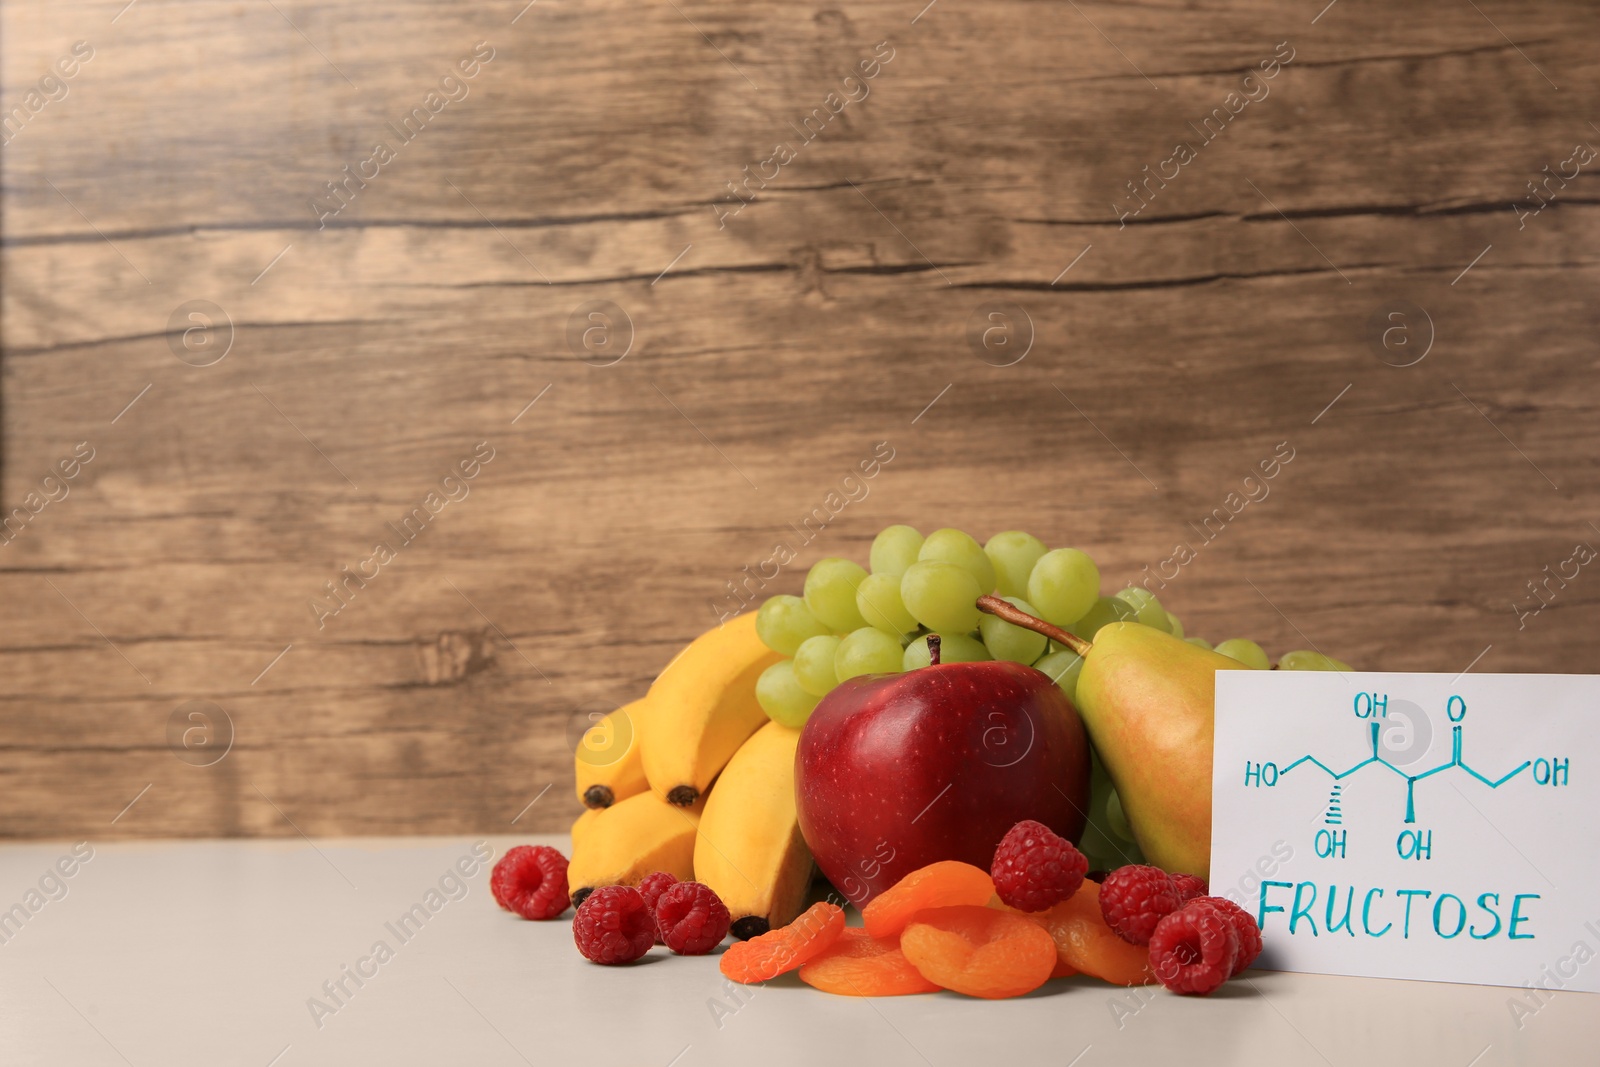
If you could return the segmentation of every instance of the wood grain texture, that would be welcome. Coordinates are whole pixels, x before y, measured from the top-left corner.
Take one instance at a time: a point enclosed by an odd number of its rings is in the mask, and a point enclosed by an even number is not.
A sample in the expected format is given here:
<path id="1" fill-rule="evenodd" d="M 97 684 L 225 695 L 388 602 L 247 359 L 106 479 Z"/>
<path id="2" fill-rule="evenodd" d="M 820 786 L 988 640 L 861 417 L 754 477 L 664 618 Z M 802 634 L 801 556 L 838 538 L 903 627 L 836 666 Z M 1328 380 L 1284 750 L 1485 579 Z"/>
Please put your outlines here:
<path id="1" fill-rule="evenodd" d="M 0 3 L 0 87 L 8 111 L 81 39 L 95 54 L 5 145 L 3 165 L 3 499 L 9 512 L 81 441 L 95 458 L 0 551 L 0 833 L 58 837 L 436 833 L 562 830 L 578 810 L 568 791 L 571 724 L 634 697 L 681 644 L 713 623 L 728 582 L 765 558 L 882 441 L 895 457 L 765 591 L 793 591 L 816 558 L 857 556 L 884 524 L 1025 530 L 1091 551 L 1115 588 L 1192 543 L 1197 556 L 1160 593 L 1193 634 L 1256 637 L 1273 653 L 1313 644 L 1362 666 L 1428 670 L 1599 671 L 1600 577 L 1586 569 L 1534 617 L 1527 583 L 1600 536 L 1596 348 L 1600 184 L 1591 165 L 1525 220 L 1512 207 L 1580 144 L 1600 144 L 1596 13 L 1585 4 L 1321 3 L 856 3 L 284 2 Z M 322 627 L 309 604 L 482 443 L 495 454 L 471 485 Z M 323 227 L 313 206 L 433 91 L 456 94 Z M 215 766 L 187 766 L 168 747 L 168 719 L 193 699 L 224 708 L 236 737 Z M 1435 338 L 1426 358 L 1407 369 L 1384 364 L 1369 324 L 1403 304 L 1425 309 Z M 199 299 L 224 309 L 227 356 L 209 367 L 182 362 L 173 310 Z M 568 342 L 576 309 L 597 300 L 625 309 L 632 345 L 614 365 Z M 1193 531 L 1283 441 L 1296 458 L 1212 541 Z M 1034 340 L 1019 363 L 1012 348 L 986 353 L 968 341 L 987 304 L 1023 308 Z M 1124 224 L 1130 183 L 1158 170 L 1183 140 L 1195 155 Z M 1262 87 L 1210 142 L 1188 125 Z M 475 47 L 494 50 L 460 91 L 439 84 Z M 1294 56 L 1270 81 L 1242 79 L 1282 47 Z M 858 63 L 893 54 L 862 84 Z"/>

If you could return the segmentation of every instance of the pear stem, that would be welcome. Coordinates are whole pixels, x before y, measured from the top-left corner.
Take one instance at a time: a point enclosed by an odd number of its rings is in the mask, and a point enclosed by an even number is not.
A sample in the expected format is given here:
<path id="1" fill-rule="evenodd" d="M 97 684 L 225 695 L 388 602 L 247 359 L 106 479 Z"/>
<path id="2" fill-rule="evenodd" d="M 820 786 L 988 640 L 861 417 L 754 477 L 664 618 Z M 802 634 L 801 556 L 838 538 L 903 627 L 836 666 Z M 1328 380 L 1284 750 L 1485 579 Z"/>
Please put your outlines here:
<path id="1" fill-rule="evenodd" d="M 1079 656 L 1086 656 L 1092 647 L 1091 643 L 1078 636 L 1025 612 L 999 597 L 994 595 L 984 595 L 975 602 L 980 611 L 993 615 L 1007 622 L 1043 635 L 1075 652 Z"/>
<path id="2" fill-rule="evenodd" d="M 929 655 L 929 662 L 930 666 L 938 666 L 941 662 L 941 650 L 942 638 L 937 634 L 929 634 L 926 639 L 926 644 Z"/>

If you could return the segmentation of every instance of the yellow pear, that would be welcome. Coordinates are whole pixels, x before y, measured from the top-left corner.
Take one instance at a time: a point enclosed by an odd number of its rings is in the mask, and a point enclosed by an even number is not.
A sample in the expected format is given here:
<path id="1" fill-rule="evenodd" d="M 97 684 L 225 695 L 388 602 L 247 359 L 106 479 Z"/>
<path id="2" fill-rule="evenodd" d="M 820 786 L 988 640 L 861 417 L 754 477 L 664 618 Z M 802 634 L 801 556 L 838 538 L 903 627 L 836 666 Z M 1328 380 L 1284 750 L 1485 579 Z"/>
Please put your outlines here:
<path id="1" fill-rule="evenodd" d="M 1079 712 L 1116 789 L 1135 838 L 1148 861 L 1168 871 L 1209 876 L 1215 672 L 1219 670 L 1250 668 L 1235 660 L 1204 649 L 1149 626 L 1127 621 L 1109 624 L 1098 631 L 1084 659 L 1076 690 Z"/>

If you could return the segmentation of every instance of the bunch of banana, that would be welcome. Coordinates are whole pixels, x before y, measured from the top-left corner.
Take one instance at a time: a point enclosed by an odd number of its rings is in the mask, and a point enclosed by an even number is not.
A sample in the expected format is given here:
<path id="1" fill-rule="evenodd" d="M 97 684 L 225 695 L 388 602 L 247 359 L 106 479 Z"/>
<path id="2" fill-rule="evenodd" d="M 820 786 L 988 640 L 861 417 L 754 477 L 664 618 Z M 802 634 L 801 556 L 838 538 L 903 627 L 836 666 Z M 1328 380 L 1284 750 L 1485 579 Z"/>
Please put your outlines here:
<path id="1" fill-rule="evenodd" d="M 569 892 L 576 905 L 599 885 L 636 884 L 653 871 L 666 871 L 683 880 L 694 878 L 710 886 L 729 907 L 736 936 L 749 937 L 788 923 L 800 912 L 813 872 L 812 858 L 799 832 L 795 808 L 793 766 L 799 731 L 771 722 L 755 698 L 756 679 L 779 656 L 761 644 L 750 612 L 696 638 L 662 671 L 645 697 L 607 715 L 587 731 L 575 757 L 575 790 L 588 809 L 572 827 L 573 852 L 568 871 Z"/>

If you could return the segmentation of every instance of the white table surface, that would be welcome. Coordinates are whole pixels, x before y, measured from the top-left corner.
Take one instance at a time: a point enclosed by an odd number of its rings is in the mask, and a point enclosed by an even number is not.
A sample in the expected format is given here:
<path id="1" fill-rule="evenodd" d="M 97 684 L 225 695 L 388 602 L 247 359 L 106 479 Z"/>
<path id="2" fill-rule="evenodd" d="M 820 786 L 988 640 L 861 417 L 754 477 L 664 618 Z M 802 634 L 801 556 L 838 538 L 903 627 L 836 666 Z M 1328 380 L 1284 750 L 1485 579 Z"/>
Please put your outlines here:
<path id="1" fill-rule="evenodd" d="M 912 1065 L 1067 1064 L 1440 1064 L 1452 1067 L 1600 1063 L 1600 1002 L 1591 995 L 1561 992 L 1519 1027 L 1507 1005 L 1519 993 L 1503 988 L 1356 979 L 1253 971 L 1209 999 L 1180 998 L 1156 989 L 1133 994 L 1082 978 L 1053 982 L 1027 998 L 987 1003 L 948 993 L 866 1001 L 822 995 L 791 976 L 732 995 L 713 958 L 677 958 L 658 947 L 641 964 L 612 969 L 585 963 L 573 947 L 569 921 L 522 922 L 494 906 L 483 869 L 403 944 L 386 926 L 427 894 L 472 846 L 472 837 L 319 841 L 213 841 L 93 845 L 93 857 L 60 886 L 0 947 L 0 1063 L 90 1067 L 470 1064 L 689 1067 L 704 1064 Z M 0 846 L 0 910 L 21 902 L 71 844 L 29 843 Z M 394 952 L 339 1008 L 316 1023 L 308 1004 L 347 965 L 353 967 L 382 939 Z M 488 838 L 497 856 L 513 844 L 537 840 L 566 849 L 566 838 Z"/>

